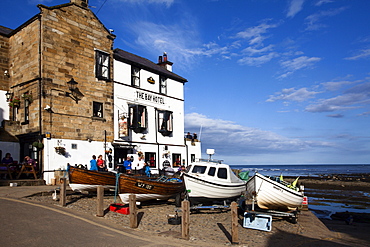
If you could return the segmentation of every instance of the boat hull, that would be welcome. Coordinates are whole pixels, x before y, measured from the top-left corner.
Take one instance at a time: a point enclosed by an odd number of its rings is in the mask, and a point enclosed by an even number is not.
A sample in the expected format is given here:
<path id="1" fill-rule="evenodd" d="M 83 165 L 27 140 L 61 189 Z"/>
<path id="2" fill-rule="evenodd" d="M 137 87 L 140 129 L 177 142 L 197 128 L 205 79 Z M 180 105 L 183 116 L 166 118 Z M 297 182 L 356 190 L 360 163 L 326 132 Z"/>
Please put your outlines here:
<path id="1" fill-rule="evenodd" d="M 69 185 L 73 191 L 96 191 L 97 187 L 100 185 L 107 189 L 114 189 L 116 182 L 116 174 L 111 172 L 104 172 L 94 171 L 73 167 L 69 167 Z"/>
<path id="2" fill-rule="evenodd" d="M 218 181 L 216 182 L 212 181 L 206 177 L 198 177 L 194 175 L 188 174 L 184 174 L 184 179 L 186 188 L 188 191 L 188 196 L 190 200 L 195 201 L 205 201 L 224 200 L 233 199 L 238 197 L 242 195 L 242 193 L 246 191 L 246 185 L 244 181 L 240 181 L 239 183 L 223 183 Z"/>
<path id="3" fill-rule="evenodd" d="M 165 182 L 153 180 L 147 177 L 139 176 L 135 176 L 123 174 L 120 174 L 119 181 L 119 195 L 123 203 L 128 203 L 128 196 L 131 194 L 136 194 L 136 201 L 140 202 L 157 199 L 160 200 L 166 200 L 179 194 L 185 191 L 185 187 L 183 181 L 179 182 Z"/>
<path id="4" fill-rule="evenodd" d="M 297 191 L 286 186 L 278 182 L 264 176 L 258 173 L 256 173 L 247 183 L 247 188 L 248 196 L 251 197 L 253 196 L 257 203 L 258 207 L 262 209 L 266 209 L 286 211 L 295 209 L 302 205 L 304 195 L 302 191 Z"/>

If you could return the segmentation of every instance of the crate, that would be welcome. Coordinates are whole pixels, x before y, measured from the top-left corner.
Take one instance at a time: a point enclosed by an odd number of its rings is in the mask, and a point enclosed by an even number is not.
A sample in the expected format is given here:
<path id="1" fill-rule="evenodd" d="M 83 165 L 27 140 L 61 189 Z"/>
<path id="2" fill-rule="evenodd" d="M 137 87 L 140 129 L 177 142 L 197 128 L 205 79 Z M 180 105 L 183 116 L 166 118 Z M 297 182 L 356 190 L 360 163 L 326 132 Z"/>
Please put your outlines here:
<path id="1" fill-rule="evenodd" d="M 131 214 L 130 213 L 128 205 L 122 204 L 111 204 L 110 207 L 110 211 L 111 211 L 127 215 Z"/>
<path id="2" fill-rule="evenodd" d="M 257 214 L 245 213 L 244 216 L 243 228 L 247 228 L 265 231 L 271 231 L 272 227 L 272 217 L 271 215 Z"/>

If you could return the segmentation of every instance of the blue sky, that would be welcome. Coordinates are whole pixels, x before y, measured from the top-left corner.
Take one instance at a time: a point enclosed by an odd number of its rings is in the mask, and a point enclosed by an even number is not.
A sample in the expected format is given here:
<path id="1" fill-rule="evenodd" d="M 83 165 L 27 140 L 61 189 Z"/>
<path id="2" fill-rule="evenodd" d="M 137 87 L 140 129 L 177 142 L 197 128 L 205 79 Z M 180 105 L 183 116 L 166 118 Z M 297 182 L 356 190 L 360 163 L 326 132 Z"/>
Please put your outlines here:
<path id="1" fill-rule="evenodd" d="M 189 80 L 185 85 L 185 119 L 186 131 L 197 132 L 201 139 L 203 150 L 210 148 L 217 149 L 214 158 L 221 159 L 230 164 L 297 164 L 370 163 L 370 1 L 356 0 L 106 0 L 90 0 L 89 5 L 105 26 L 116 33 L 115 47 L 131 52 L 156 62 L 158 57 L 165 51 L 173 64 L 173 71 Z M 37 4 L 52 6 L 68 2 L 68 0 L 2 0 L 0 25 L 15 29 L 38 12 Z"/>

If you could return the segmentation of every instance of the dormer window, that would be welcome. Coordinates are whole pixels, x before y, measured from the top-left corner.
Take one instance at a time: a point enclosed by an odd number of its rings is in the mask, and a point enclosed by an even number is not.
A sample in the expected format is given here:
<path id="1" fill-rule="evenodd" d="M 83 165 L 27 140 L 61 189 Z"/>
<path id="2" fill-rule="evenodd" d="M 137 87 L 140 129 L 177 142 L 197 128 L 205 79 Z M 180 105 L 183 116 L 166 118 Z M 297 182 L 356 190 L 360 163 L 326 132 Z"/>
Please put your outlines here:
<path id="1" fill-rule="evenodd" d="M 135 67 L 131 67 L 131 85 L 136 87 L 140 87 L 140 69 L 139 69 Z"/>
<path id="2" fill-rule="evenodd" d="M 109 80 L 110 73 L 109 64 L 110 58 L 109 54 L 98 50 L 96 50 L 96 63 L 95 67 L 96 71 L 96 78 L 100 79 L 101 80 Z"/>
<path id="3" fill-rule="evenodd" d="M 167 94 L 167 78 L 162 76 L 160 76 L 160 90 L 159 90 L 161 94 Z"/>
<path id="4" fill-rule="evenodd" d="M 158 123 L 159 129 L 158 131 L 164 136 L 169 136 L 173 131 L 173 113 L 169 111 L 158 111 Z"/>
<path id="5" fill-rule="evenodd" d="M 133 130 L 134 130 L 135 133 L 143 133 L 147 128 L 147 110 L 145 106 L 137 105 L 130 105 L 129 108 L 129 128 Z"/>

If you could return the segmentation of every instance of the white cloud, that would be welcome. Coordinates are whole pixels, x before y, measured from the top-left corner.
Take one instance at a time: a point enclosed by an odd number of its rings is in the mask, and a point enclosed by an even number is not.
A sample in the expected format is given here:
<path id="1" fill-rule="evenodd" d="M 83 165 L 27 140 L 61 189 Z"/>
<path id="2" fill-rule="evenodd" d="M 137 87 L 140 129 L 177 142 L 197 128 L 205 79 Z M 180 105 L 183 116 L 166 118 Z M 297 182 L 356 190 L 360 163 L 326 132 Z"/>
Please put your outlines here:
<path id="1" fill-rule="evenodd" d="M 289 4 L 288 9 L 287 17 L 294 17 L 297 13 L 301 11 L 303 7 L 304 0 L 291 0 Z"/>
<path id="2" fill-rule="evenodd" d="M 137 4 L 163 4 L 167 6 L 168 7 L 170 7 L 174 2 L 174 0 L 118 0 L 121 2 L 125 2 Z"/>
<path id="3" fill-rule="evenodd" d="M 303 141 L 298 139 L 286 138 L 270 131 L 265 131 L 255 128 L 248 127 L 236 124 L 234 122 L 221 119 L 213 119 L 209 118 L 204 115 L 196 113 L 190 113 L 185 115 L 185 130 L 192 132 L 196 132 L 202 143 L 202 148 L 215 148 L 217 153 L 224 155 L 233 155 L 246 156 L 254 154 L 289 152 L 296 152 L 309 149 L 314 146 L 330 146 L 330 144 L 322 142 L 317 142 Z"/>
<path id="4" fill-rule="evenodd" d="M 316 2 L 315 5 L 316 6 L 321 6 L 321 5 L 334 2 L 334 0 L 320 0 Z"/>
<path id="5" fill-rule="evenodd" d="M 362 49 L 364 50 L 360 50 L 357 55 L 350 57 L 344 58 L 347 60 L 356 60 L 364 58 L 366 58 L 370 57 L 370 49 Z"/>
<path id="6" fill-rule="evenodd" d="M 245 57 L 238 60 L 238 63 L 242 65 L 256 66 L 260 66 L 260 65 L 265 63 L 268 62 L 274 58 L 278 56 L 278 54 L 274 52 L 273 52 L 257 57 Z"/>
<path id="7" fill-rule="evenodd" d="M 240 38 L 248 40 L 249 44 L 252 45 L 262 45 L 262 42 L 268 37 L 262 35 L 268 33 L 268 29 L 274 28 L 278 26 L 278 24 L 272 24 L 262 23 L 260 25 L 248 28 L 245 30 L 237 33 L 235 37 L 238 38 Z"/>
<path id="8" fill-rule="evenodd" d="M 313 31 L 313 30 L 317 30 L 321 28 L 327 26 L 321 23 L 322 19 L 329 17 L 331 17 L 337 15 L 347 9 L 346 7 L 340 7 L 342 8 L 333 9 L 325 11 L 321 11 L 317 13 L 311 15 L 305 18 L 306 30 Z"/>
<path id="9" fill-rule="evenodd" d="M 279 78 L 284 78 L 288 76 L 294 72 L 301 69 L 311 67 L 316 63 L 322 60 L 318 57 L 314 57 L 300 56 L 300 57 L 292 59 L 293 60 L 287 60 L 280 62 L 281 66 L 287 71 L 285 73 L 279 76 Z"/>
<path id="10" fill-rule="evenodd" d="M 357 93 L 350 93 L 342 95 L 341 95 L 328 99 L 323 99 L 318 101 L 317 103 L 307 106 L 305 110 L 309 112 L 328 112 L 348 110 L 357 109 L 363 107 L 363 104 L 368 104 L 370 103 L 369 98 L 370 97 L 365 94 Z"/>
<path id="11" fill-rule="evenodd" d="M 270 45 L 259 49 L 255 47 L 251 47 L 251 46 L 246 48 L 242 50 L 242 53 L 245 53 L 249 55 L 261 54 L 262 53 L 268 52 L 272 50 L 273 50 L 274 46 L 275 45 Z"/>
<path id="12" fill-rule="evenodd" d="M 335 91 L 338 90 L 342 87 L 344 86 L 353 84 L 358 82 L 360 81 L 332 81 L 328 82 L 321 83 L 321 85 L 323 85 L 327 90 L 331 91 Z"/>
<path id="13" fill-rule="evenodd" d="M 320 92 L 308 91 L 307 88 L 301 88 L 297 90 L 294 88 L 290 88 L 288 89 L 284 89 L 280 92 L 275 93 L 275 95 L 270 95 L 269 99 L 266 100 L 266 102 L 273 102 L 278 100 L 291 101 L 302 102 L 314 97 L 314 95 L 318 94 Z"/>

